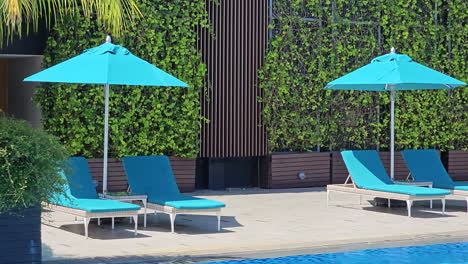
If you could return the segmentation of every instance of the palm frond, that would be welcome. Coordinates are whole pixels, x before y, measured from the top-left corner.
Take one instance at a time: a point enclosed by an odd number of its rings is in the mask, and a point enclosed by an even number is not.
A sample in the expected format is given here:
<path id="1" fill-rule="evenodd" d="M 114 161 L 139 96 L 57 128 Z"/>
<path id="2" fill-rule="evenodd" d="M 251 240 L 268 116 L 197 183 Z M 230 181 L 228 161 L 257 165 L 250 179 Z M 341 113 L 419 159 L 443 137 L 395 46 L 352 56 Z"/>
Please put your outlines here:
<path id="1" fill-rule="evenodd" d="M 38 30 L 40 23 L 44 22 L 48 28 L 55 22 L 60 23 L 60 18 L 66 15 L 75 15 L 80 14 L 86 16 L 95 15 L 97 20 L 107 31 L 116 36 L 119 36 L 135 18 L 141 16 L 141 13 L 137 6 L 135 0 L 33 0 L 0 0 L 0 21 L 3 23 L 0 27 L 0 48 L 5 42 L 5 36 L 8 44 L 16 34 L 21 38 L 23 33 L 29 34 L 31 26 L 34 31 Z"/>

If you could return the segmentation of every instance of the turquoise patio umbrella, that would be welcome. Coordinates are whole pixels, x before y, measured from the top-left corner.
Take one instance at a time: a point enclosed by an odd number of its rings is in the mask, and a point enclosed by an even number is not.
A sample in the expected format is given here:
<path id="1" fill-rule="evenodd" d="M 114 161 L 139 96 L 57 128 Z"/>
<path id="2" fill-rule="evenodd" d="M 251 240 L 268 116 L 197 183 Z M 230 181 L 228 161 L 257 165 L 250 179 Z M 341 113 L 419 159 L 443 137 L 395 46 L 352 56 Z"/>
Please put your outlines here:
<path id="1" fill-rule="evenodd" d="M 109 106 L 109 85 L 133 85 L 156 86 L 177 86 L 188 87 L 188 85 L 182 81 L 163 71 L 150 63 L 135 56 L 125 48 L 121 46 L 112 44 L 110 36 L 107 36 L 105 43 L 97 47 L 85 50 L 82 54 L 72 58 L 24 79 L 24 81 L 39 82 L 73 83 L 86 84 L 104 85 L 105 109 L 104 134 L 103 187 L 103 192 L 107 193 L 107 171 L 108 149 L 108 128 Z"/>
<path id="2" fill-rule="evenodd" d="M 395 93 L 399 90 L 419 90 L 442 89 L 453 89 L 457 87 L 467 85 L 465 83 L 427 67 L 413 61 L 409 56 L 402 54 L 397 54 L 393 47 L 390 53 L 375 58 L 368 64 L 354 71 L 328 83 L 324 89 L 331 90 L 361 90 L 390 92 L 391 108 L 390 132 L 391 170 L 391 178 L 394 179 L 394 111 Z"/>

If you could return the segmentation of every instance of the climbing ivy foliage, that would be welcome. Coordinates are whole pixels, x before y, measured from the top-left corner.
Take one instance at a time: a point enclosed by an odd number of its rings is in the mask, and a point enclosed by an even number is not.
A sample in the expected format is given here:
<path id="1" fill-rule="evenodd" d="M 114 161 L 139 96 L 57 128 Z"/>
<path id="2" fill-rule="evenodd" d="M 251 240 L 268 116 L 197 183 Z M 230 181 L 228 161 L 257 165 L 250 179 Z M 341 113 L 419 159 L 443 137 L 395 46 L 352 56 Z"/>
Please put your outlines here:
<path id="1" fill-rule="evenodd" d="M 143 15 L 132 22 L 128 31 L 118 38 L 113 38 L 113 43 L 126 47 L 135 55 L 146 60 L 189 84 L 188 88 L 180 87 L 110 86 L 109 147 L 110 157 L 120 157 L 128 155 L 156 155 L 161 154 L 185 157 L 195 157 L 198 153 L 200 125 L 203 118 L 200 114 L 199 94 L 204 88 L 203 80 L 206 72 L 206 67 L 201 61 L 201 53 L 196 49 L 197 35 L 196 28 L 208 26 L 203 0 L 176 0 L 172 1 L 154 0 L 137 0 L 137 4 Z M 37 90 L 35 99 L 40 105 L 43 117 L 42 124 L 47 131 L 57 136 L 73 155 L 79 155 L 87 157 L 103 157 L 104 102 L 103 87 L 96 85 L 64 84 L 48 84 Z M 95 18 L 78 15 L 65 17 L 64 22 L 56 25 L 50 33 L 44 57 L 45 66 L 49 67 L 79 54 L 84 50 L 104 43 L 105 35 L 102 25 L 98 24 Z"/>
<path id="2" fill-rule="evenodd" d="M 270 152 L 354 149 L 388 149 L 390 124 L 390 102 L 388 93 L 357 91 L 323 91 L 327 83 L 370 62 L 372 58 L 389 52 L 391 47 L 395 47 L 398 53 L 408 54 L 415 61 L 466 82 L 468 81 L 467 53 L 468 33 L 468 0 L 390 0 L 386 1 L 370 0 L 274 0 L 273 5 L 273 18 L 270 26 L 271 36 L 264 66 L 259 72 L 260 84 L 265 96 L 259 100 L 264 104 L 263 117 L 267 132 Z M 415 148 L 468 149 L 468 88 L 462 87 L 451 91 L 443 90 L 397 92 L 395 125 L 396 149 Z"/>

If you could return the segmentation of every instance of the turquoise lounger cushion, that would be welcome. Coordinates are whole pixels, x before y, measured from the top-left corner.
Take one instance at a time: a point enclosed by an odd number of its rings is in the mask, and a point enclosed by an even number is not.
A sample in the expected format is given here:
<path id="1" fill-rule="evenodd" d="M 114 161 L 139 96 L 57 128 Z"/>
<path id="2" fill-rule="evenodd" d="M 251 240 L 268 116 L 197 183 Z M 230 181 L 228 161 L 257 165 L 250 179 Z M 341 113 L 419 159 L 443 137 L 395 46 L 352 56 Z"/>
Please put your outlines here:
<path id="1" fill-rule="evenodd" d="M 386 172 L 381 160 L 376 150 L 359 150 L 357 151 L 342 151 L 341 154 L 347 168 L 352 177 L 354 183 L 359 187 L 364 188 L 367 186 L 390 184 L 394 184 L 393 183 Z"/>
<path id="2" fill-rule="evenodd" d="M 455 185 L 453 189 L 458 190 L 468 191 L 468 183 L 464 182 L 455 182 Z"/>
<path id="3" fill-rule="evenodd" d="M 343 159 L 348 170 L 352 177 L 354 182 L 358 187 L 371 190 L 388 192 L 406 194 L 414 196 L 437 196 L 450 194 L 450 191 L 433 188 L 427 188 L 412 186 L 394 184 L 386 172 L 378 154 L 376 150 L 361 150 L 357 151 L 345 151 L 341 152 Z"/>
<path id="4" fill-rule="evenodd" d="M 180 209 L 209 209 L 225 207 L 225 204 L 217 201 L 182 195 L 179 190 L 173 174 L 168 156 L 130 156 L 122 158 L 124 169 L 133 194 L 144 194 L 148 196 L 148 202 L 170 206 Z"/>
<path id="5" fill-rule="evenodd" d="M 412 176 L 415 181 L 424 181 L 433 182 L 433 187 L 439 188 L 454 189 L 456 185 L 455 183 L 448 174 L 443 165 L 436 150 L 432 149 L 423 149 L 419 150 L 406 150 L 400 151 Z"/>
<path id="6" fill-rule="evenodd" d="M 446 195 L 450 194 L 450 191 L 445 190 L 436 188 L 428 188 L 412 186 L 393 184 L 389 185 L 384 185 L 366 186 L 366 189 L 378 191 L 390 192 L 395 193 L 405 194 L 415 196 L 435 196 Z"/>
<path id="7" fill-rule="evenodd" d="M 94 186 L 87 160 L 83 157 L 73 157 L 68 159 L 68 162 L 71 169 L 72 174 L 68 177 L 68 181 L 70 185 L 71 192 L 76 198 L 80 198 L 93 199 L 98 198 L 98 195 Z"/>
<path id="8" fill-rule="evenodd" d="M 176 183 L 170 164 L 170 162 L 167 156 L 133 156 L 131 157 L 123 157 L 122 159 L 125 172 L 132 192 L 136 194 L 145 194 L 149 196 L 162 197 L 162 198 L 176 194 L 181 194 Z"/>
<path id="9" fill-rule="evenodd" d="M 92 213 L 99 213 L 129 211 L 136 211 L 140 209 L 140 206 L 134 204 L 119 202 L 119 201 L 100 199 L 71 199 L 70 201 L 59 205 L 63 206 L 83 210 Z"/>
<path id="10" fill-rule="evenodd" d="M 71 192 L 70 188 L 68 184 L 64 184 L 64 193 L 56 194 L 52 200 L 53 204 L 71 208 L 83 210 L 92 213 L 104 213 L 126 211 L 135 211 L 140 209 L 140 206 L 128 203 L 119 202 L 119 201 L 100 199 L 80 199 L 75 197 Z M 63 172 L 61 172 L 62 179 L 68 179 Z"/>
<path id="11" fill-rule="evenodd" d="M 194 197 L 180 194 L 176 196 L 170 197 L 160 198 L 156 197 L 152 197 L 148 199 L 149 202 L 173 207 L 179 209 L 195 210 L 206 209 L 210 209 L 221 208 L 225 207 L 225 204 L 221 202 L 212 200 Z"/>

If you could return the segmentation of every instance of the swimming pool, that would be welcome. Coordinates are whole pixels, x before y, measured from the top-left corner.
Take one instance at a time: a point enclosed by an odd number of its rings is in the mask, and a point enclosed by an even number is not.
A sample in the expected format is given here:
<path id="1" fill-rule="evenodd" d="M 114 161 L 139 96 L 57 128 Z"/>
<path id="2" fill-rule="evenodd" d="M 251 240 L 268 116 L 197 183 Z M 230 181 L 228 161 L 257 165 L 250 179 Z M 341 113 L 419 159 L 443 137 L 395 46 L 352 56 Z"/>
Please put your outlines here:
<path id="1" fill-rule="evenodd" d="M 422 264 L 457 264 L 468 263 L 468 243 L 451 243 L 449 244 L 441 244 L 425 246 L 402 247 L 396 248 L 371 249 L 365 250 L 337 253 L 309 255 L 303 255 L 274 258 L 255 259 L 232 261 L 210 262 L 212 264 L 303 264 L 316 263 L 339 264 L 364 264 L 368 263 L 387 264 L 405 264 L 409 263 Z"/>

